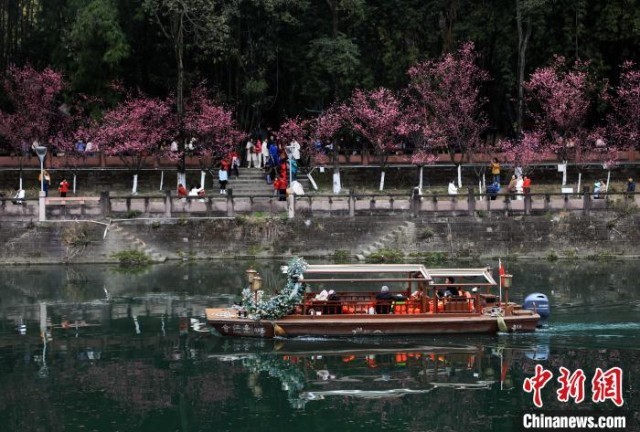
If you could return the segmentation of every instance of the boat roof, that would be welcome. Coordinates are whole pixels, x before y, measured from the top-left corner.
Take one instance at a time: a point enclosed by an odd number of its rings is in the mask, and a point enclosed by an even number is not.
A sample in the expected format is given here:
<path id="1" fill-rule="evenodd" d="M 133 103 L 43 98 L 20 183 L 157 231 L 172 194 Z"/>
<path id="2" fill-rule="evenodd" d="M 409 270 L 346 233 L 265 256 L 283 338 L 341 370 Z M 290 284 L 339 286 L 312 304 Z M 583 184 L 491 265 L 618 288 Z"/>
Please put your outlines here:
<path id="1" fill-rule="evenodd" d="M 376 273 L 380 274 L 399 273 L 420 273 L 423 279 L 430 281 L 432 279 L 428 270 L 423 265 L 417 264 L 325 264 L 320 265 L 314 264 L 309 264 L 304 274 L 347 274 L 360 273 L 365 274 Z"/>
<path id="2" fill-rule="evenodd" d="M 475 277 L 484 278 L 487 283 L 493 285 L 497 284 L 492 275 L 490 268 L 484 267 L 486 268 L 429 268 L 427 270 L 431 278 L 456 277 L 470 278 Z"/>
<path id="3" fill-rule="evenodd" d="M 419 264 L 309 264 L 304 275 L 319 274 L 385 274 L 400 273 L 404 274 L 409 273 L 414 274 L 418 272 L 423 280 L 431 281 L 435 278 L 452 277 L 471 278 L 475 277 L 483 279 L 485 284 L 495 285 L 497 284 L 492 275 L 490 268 L 485 267 L 481 268 L 427 268 L 423 265 Z"/>

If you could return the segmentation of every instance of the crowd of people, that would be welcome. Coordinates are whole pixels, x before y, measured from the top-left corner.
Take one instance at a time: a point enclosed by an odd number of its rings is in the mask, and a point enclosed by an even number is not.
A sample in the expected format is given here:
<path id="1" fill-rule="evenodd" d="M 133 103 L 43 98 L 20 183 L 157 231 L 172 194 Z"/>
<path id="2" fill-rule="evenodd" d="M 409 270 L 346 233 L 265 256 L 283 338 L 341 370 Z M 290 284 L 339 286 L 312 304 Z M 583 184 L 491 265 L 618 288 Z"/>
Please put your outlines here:
<path id="1" fill-rule="evenodd" d="M 244 145 L 244 162 L 236 150 L 232 150 L 219 161 L 218 170 L 219 194 L 227 195 L 227 185 L 232 174 L 236 179 L 240 177 L 239 167 L 243 164 L 248 168 L 263 170 L 266 183 L 272 185 L 280 201 L 285 201 L 288 188 L 295 186 L 297 175 L 300 158 L 300 145 L 295 139 L 286 147 L 281 143 L 277 143 L 274 137 L 264 138 L 256 136 L 247 140 Z M 197 196 L 202 199 L 206 196 L 204 187 L 199 184 L 191 186 L 189 190 L 181 183 L 177 191 L 178 197 Z M 300 191 L 300 186 L 294 189 Z"/>

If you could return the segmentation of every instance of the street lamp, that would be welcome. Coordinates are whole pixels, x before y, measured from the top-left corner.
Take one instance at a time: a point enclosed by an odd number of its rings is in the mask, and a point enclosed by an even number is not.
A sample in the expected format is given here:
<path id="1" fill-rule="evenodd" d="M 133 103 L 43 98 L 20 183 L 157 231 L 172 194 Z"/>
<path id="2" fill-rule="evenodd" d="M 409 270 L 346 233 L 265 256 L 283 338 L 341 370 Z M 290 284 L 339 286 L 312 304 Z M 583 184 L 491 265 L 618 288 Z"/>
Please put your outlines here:
<path id="1" fill-rule="evenodd" d="M 44 178 L 43 169 L 44 161 L 47 151 L 47 147 L 38 145 L 40 146 L 35 146 L 35 150 L 38 157 L 40 161 L 40 167 L 41 171 L 40 175 L 41 183 L 41 188 L 40 190 L 41 196 L 44 192 Z"/>

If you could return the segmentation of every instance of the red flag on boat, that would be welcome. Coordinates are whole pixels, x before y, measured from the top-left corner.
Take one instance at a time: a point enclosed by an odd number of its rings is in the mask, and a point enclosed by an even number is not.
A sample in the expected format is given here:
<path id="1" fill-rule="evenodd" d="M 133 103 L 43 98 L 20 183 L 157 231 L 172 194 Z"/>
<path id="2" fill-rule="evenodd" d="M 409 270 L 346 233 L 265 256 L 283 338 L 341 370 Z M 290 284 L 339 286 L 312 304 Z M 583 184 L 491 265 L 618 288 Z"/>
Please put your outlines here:
<path id="1" fill-rule="evenodd" d="M 499 274 L 500 276 L 504 276 L 506 273 L 505 269 L 502 263 L 501 264 L 501 260 L 499 260 Z"/>

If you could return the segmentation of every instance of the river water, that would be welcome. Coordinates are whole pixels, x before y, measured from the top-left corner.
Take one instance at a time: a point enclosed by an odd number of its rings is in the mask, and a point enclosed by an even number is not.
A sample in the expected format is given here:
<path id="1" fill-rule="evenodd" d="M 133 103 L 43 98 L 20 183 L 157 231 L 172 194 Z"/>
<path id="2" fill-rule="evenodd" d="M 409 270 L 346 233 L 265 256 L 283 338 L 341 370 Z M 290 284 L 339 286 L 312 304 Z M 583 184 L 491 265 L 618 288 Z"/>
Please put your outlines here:
<path id="1" fill-rule="evenodd" d="M 520 302 L 530 292 L 545 292 L 552 301 L 552 315 L 548 325 L 534 334 L 516 335 L 327 340 L 314 339 L 265 341 L 224 339 L 193 331 L 206 306 L 227 306 L 240 294 L 245 269 L 251 264 L 262 274 L 267 290 L 283 285 L 278 263 L 229 261 L 158 264 L 135 274 L 107 265 L 0 267 L 0 430 L 5 431 L 378 431 L 520 431 L 523 413 L 538 412 L 522 385 L 539 364 L 555 375 L 542 391 L 543 408 L 568 414 L 587 410 L 626 416 L 627 431 L 640 430 L 640 318 L 640 262 L 507 262 L 515 281 L 510 298 Z M 594 403 L 591 381 L 598 368 L 610 372 L 615 366 L 622 369 L 621 395 L 625 403 L 618 409 L 610 399 Z M 586 375 L 584 403 L 560 402 L 556 396 L 560 366 Z M 187 333 L 184 316 L 192 325 Z"/>

